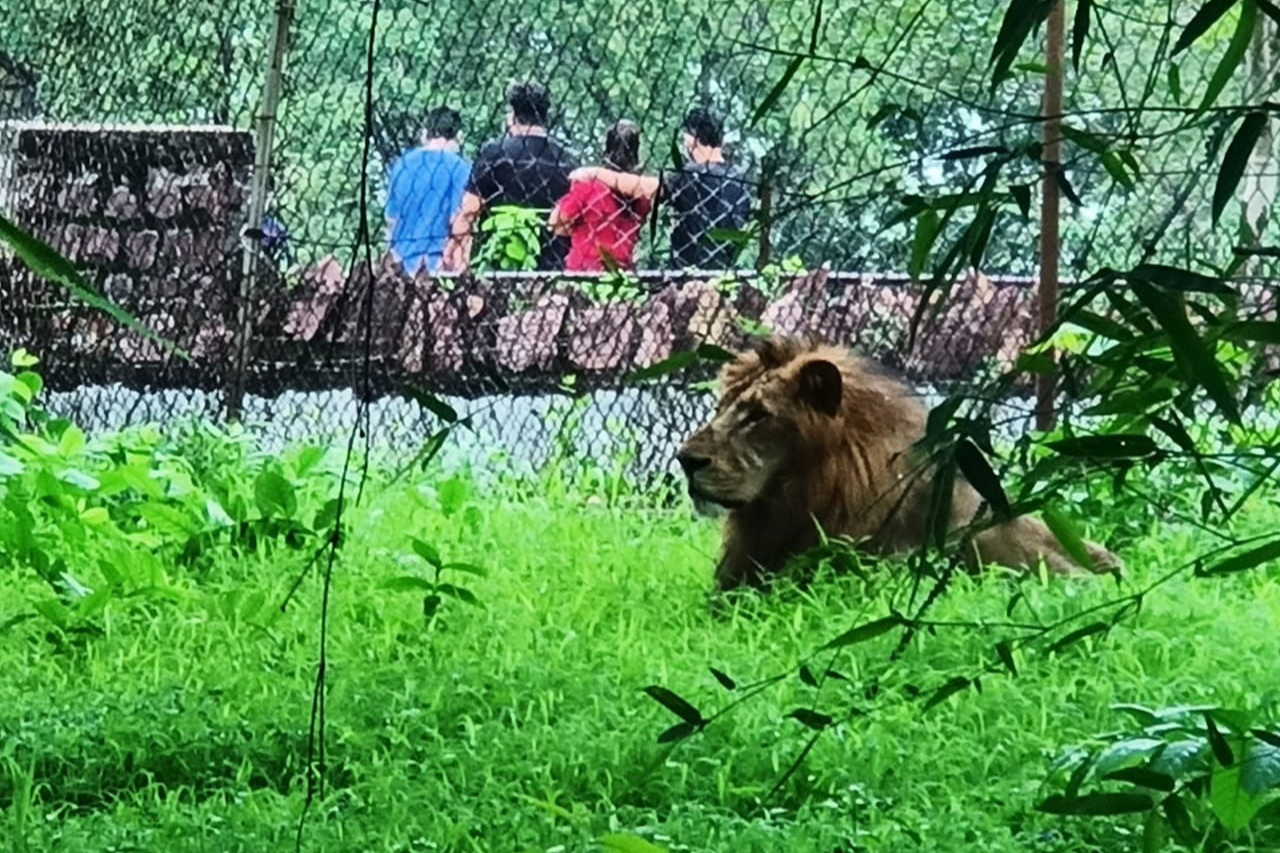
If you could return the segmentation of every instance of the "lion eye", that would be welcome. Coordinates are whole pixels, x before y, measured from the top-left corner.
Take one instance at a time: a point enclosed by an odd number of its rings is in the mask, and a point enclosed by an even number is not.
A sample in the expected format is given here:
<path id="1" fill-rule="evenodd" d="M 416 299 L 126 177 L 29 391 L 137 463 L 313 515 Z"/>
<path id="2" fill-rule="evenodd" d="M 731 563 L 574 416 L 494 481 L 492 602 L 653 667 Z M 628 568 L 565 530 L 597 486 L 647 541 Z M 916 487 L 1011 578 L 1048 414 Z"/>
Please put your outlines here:
<path id="1" fill-rule="evenodd" d="M 769 416 L 769 412 L 762 406 L 753 406 L 748 411 L 743 421 L 744 424 L 748 425 L 760 422 Z"/>

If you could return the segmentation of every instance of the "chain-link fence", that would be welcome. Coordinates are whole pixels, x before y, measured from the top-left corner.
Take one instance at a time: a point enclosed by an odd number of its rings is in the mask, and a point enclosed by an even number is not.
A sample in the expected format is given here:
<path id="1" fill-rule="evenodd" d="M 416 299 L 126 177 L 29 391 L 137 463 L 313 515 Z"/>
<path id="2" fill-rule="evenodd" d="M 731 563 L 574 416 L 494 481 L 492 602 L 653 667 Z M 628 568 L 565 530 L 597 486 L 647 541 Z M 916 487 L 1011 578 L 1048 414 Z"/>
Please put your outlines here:
<path id="1" fill-rule="evenodd" d="M 624 377 L 705 342 L 732 349 L 760 328 L 816 332 L 885 360 L 925 386 L 967 381 L 1013 358 L 1036 330 L 1040 109 L 1045 70 L 1032 38 L 1008 80 L 992 88 L 988 60 L 1006 4 L 903 0 L 882 4 L 708 0 L 519 4 L 498 0 L 321 0 L 298 7 L 251 0 L 210 0 L 176 7 L 122 0 L 106 15 L 89 0 L 8 2 L 0 42 L 0 210 L 81 263 L 93 283 L 191 356 L 185 360 L 70 300 L 0 255 L 0 343 L 39 354 L 58 408 L 97 426 L 239 410 L 244 421 L 278 440 L 339 433 L 354 424 L 357 393 L 375 398 L 369 425 L 380 444 L 409 446 L 435 426 L 408 388 L 431 390 L 472 416 L 474 443 L 533 463 L 555 451 L 557 431 L 575 424 L 575 449 L 600 456 L 637 448 L 643 465 L 665 466 L 673 442 L 707 409 L 708 399 L 676 382 L 630 386 Z M 1274 243 L 1275 143 L 1269 131 L 1246 169 L 1231 229 L 1212 229 L 1209 200 L 1234 113 L 1204 125 L 1190 123 L 1230 32 L 1229 22 L 1171 60 L 1172 41 L 1199 4 L 1146 1 L 1093 5 L 1092 28 L 1077 70 L 1067 71 L 1061 254 L 1065 276 L 1148 261 L 1219 266 L 1235 247 Z M 1248 59 L 1219 99 L 1224 105 L 1260 101 L 1276 89 L 1276 28 L 1260 19 Z M 1253 259 L 1235 272 L 1259 280 L 1251 299 L 1274 304 L 1266 260 Z M 936 235 L 922 248 L 920 197 L 942 193 Z M 285 50 L 278 102 L 271 93 L 274 48 Z M 949 292 L 921 309 L 933 273 Z"/>

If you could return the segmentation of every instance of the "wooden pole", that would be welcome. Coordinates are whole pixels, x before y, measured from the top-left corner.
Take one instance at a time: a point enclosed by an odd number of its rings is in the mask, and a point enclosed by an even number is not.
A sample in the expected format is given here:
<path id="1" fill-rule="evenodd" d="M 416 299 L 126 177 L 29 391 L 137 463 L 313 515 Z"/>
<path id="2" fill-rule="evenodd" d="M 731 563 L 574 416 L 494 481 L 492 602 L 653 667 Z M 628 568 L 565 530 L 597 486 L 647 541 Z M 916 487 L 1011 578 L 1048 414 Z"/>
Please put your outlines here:
<path id="1" fill-rule="evenodd" d="M 1060 0 L 1049 14 L 1046 30 L 1046 79 L 1043 100 L 1042 193 L 1040 247 L 1040 269 L 1038 294 L 1039 334 L 1046 334 L 1056 321 L 1059 291 L 1060 235 L 1059 229 L 1060 193 L 1057 175 L 1061 165 L 1061 138 L 1060 117 L 1062 112 L 1065 28 L 1065 0 Z M 1042 431 L 1052 430 L 1056 419 L 1055 400 L 1056 373 L 1052 371 L 1037 377 L 1036 428 Z"/>
<path id="2" fill-rule="evenodd" d="M 263 90 L 262 105 L 255 125 L 255 158 L 246 230 L 251 235 L 245 248 L 242 266 L 233 343 L 233 360 L 224 403 L 225 417 L 233 422 L 242 417 L 247 374 L 250 364 L 254 314 L 253 309 L 261 247 L 261 225 L 270 186 L 270 171 L 289 34 L 295 10 L 294 0 L 277 0 Z"/>

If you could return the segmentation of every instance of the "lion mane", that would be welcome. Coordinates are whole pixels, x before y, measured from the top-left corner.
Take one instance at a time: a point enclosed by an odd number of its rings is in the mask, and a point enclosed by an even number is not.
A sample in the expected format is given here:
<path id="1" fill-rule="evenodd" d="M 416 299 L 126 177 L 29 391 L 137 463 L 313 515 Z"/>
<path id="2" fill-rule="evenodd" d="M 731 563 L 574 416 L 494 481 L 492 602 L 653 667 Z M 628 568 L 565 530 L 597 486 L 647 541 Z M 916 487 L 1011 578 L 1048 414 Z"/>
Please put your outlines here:
<path id="1" fill-rule="evenodd" d="M 772 337 L 724 366 L 720 378 L 720 393 L 715 416 L 686 440 L 677 457 L 687 477 L 689 492 L 700 510 L 727 509 L 722 555 L 716 571 L 716 587 L 763 586 L 790 558 L 818 545 L 820 528 L 828 537 L 847 537 L 872 554 L 892 555 L 920 547 L 925 540 L 934 470 L 915 446 L 926 434 L 927 412 L 916 394 L 874 362 L 817 342 Z M 1036 569 L 1042 560 L 1050 571 L 1063 574 L 1079 568 L 1042 521 L 1028 515 L 983 529 L 972 538 L 971 569 L 990 562 L 1015 569 Z M 975 489 L 957 474 L 949 522 L 951 532 L 973 523 L 983 503 Z M 1085 542 L 1096 571 L 1119 570 L 1121 562 L 1103 546 Z"/>

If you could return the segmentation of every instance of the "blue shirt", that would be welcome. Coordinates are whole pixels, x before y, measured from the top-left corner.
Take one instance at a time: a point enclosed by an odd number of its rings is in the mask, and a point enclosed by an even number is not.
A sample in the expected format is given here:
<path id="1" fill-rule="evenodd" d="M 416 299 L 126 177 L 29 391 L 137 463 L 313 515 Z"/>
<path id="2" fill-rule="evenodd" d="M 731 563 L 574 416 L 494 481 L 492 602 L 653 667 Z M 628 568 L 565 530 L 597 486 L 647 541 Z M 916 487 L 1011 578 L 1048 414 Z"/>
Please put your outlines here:
<path id="1" fill-rule="evenodd" d="M 408 151 L 393 165 L 389 175 L 386 214 L 393 222 L 389 246 L 400 260 L 409 276 L 424 267 L 433 272 L 439 265 L 449 233 L 450 220 L 459 207 L 470 175 L 470 162 L 452 151 L 416 148 Z"/>

